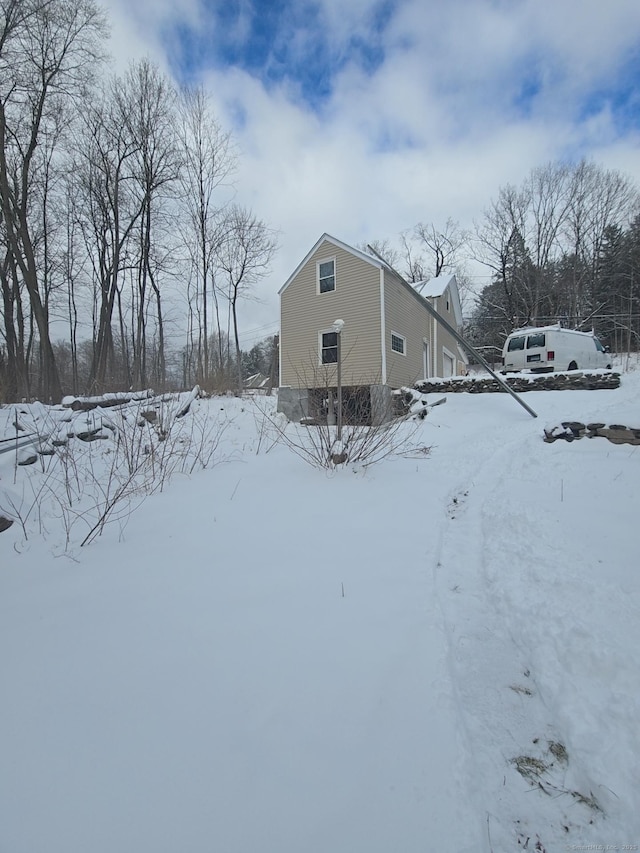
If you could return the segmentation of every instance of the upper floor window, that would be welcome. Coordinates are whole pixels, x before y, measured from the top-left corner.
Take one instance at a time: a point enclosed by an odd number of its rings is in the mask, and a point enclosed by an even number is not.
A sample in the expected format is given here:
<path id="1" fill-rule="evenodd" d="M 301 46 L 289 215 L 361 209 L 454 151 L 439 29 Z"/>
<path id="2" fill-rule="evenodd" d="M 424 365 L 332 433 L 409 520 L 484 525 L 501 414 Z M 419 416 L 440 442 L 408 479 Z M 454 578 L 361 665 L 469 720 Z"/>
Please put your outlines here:
<path id="1" fill-rule="evenodd" d="M 391 335 L 391 349 L 395 352 L 402 354 L 405 354 L 406 339 L 402 336 L 392 332 Z"/>
<path id="2" fill-rule="evenodd" d="M 322 293 L 334 291 L 336 286 L 335 263 L 335 259 L 330 259 L 326 260 L 320 261 L 317 264 L 317 270 L 318 292 Z"/>

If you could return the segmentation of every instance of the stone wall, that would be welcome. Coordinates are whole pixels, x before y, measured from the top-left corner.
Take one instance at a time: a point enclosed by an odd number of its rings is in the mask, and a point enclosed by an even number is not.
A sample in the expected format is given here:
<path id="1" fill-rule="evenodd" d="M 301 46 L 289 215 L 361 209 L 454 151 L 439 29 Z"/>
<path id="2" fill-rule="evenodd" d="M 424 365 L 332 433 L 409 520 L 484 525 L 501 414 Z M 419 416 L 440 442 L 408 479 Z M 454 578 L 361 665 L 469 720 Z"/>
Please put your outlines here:
<path id="1" fill-rule="evenodd" d="M 542 390 L 597 390 L 618 388 L 620 384 L 620 374 L 615 372 L 593 372 L 574 371 L 566 373 L 523 374 L 505 376 L 503 380 L 517 393 Z M 506 392 L 495 378 L 482 376 L 484 377 L 454 377 L 447 379 L 433 379 L 417 382 L 414 387 L 422 393 L 453 393 L 457 392 L 482 393 Z"/>

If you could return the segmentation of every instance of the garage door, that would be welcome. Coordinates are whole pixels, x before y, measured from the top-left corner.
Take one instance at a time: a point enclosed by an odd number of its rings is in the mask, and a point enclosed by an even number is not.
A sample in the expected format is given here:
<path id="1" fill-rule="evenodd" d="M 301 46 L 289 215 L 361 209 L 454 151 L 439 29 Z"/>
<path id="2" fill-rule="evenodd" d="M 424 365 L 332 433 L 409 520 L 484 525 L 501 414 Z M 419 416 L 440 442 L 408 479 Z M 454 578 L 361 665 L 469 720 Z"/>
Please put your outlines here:
<path id="1" fill-rule="evenodd" d="M 443 375 L 445 378 L 450 377 L 454 375 L 455 367 L 454 359 L 450 356 L 447 353 L 443 352 Z"/>

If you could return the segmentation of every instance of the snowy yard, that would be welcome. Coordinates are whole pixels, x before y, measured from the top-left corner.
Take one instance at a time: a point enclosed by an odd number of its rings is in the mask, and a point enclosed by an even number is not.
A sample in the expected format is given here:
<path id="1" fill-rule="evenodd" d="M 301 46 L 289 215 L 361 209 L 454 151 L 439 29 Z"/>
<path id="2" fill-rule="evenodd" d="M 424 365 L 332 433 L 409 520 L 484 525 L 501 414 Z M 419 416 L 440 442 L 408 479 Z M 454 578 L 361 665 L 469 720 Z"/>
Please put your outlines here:
<path id="1" fill-rule="evenodd" d="M 104 515 L 122 480 L 114 479 L 115 436 L 126 426 L 116 408 L 80 416 L 108 437 L 91 442 L 73 441 L 30 466 L 15 467 L 15 453 L 0 454 L 0 513 L 17 519 L 0 537 L 0 850 L 4 853 L 400 853 L 496 853 L 639 848 L 640 720 L 640 550 L 637 531 L 640 448 L 599 438 L 543 443 L 543 428 L 568 420 L 640 427 L 640 370 L 624 373 L 619 390 L 531 393 L 525 398 L 540 416 L 534 420 L 506 394 L 449 394 L 408 439 L 414 450 L 372 466 L 324 471 L 310 467 L 281 443 L 274 444 L 253 401 L 228 398 L 197 400 L 162 444 L 160 489 L 145 478 L 146 436 L 159 427 L 131 420 L 126 457 L 137 478 Z M 41 407 L 30 407 L 22 417 L 49 423 L 52 438 L 63 425 Z M 13 436 L 14 406 L 0 408 L 0 439 Z"/>

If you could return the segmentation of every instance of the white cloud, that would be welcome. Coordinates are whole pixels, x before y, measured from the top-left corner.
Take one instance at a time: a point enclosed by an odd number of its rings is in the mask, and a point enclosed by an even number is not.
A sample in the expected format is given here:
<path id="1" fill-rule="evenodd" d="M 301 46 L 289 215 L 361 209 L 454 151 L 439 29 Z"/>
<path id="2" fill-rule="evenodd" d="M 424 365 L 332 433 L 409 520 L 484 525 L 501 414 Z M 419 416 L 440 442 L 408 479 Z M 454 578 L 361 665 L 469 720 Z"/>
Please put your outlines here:
<path id="1" fill-rule="evenodd" d="M 519 183 L 533 167 L 568 154 L 591 156 L 606 167 L 617 168 L 640 181 L 639 133 L 621 134 L 606 102 L 587 119 L 579 119 L 582 100 L 592 87 L 605 88 L 639 38 L 640 6 L 636 0 L 613 0 L 606 5 L 587 0 L 500 2 L 412 0 L 399 5 L 384 38 L 385 60 L 370 77 L 356 64 L 347 64 L 333 81 L 333 93 L 318 113 L 301 104 L 298 86 L 284 82 L 266 89 L 259 80 L 238 69 L 211 69 L 203 76 L 224 126 L 234 129 L 242 153 L 237 185 L 238 199 L 280 232 L 280 248 L 271 277 L 261 287 L 266 302 L 261 306 L 245 305 L 242 317 L 245 329 L 277 326 L 277 290 L 324 230 L 350 243 L 391 237 L 421 221 L 443 223 L 450 216 L 469 226 L 505 182 Z M 135 15 L 123 0 L 110 0 L 123 53 L 148 53 L 162 61 L 160 36 L 182 16 L 198 21 L 196 0 L 174 6 L 167 0 L 137 4 Z M 368 0 L 353 4 L 324 0 L 325 29 L 317 37 L 345 45 L 353 31 L 361 32 L 375 4 Z M 304 50 L 308 32 L 300 37 L 300 50 Z M 522 94 L 531 85 L 530 98 Z"/>
<path id="2" fill-rule="evenodd" d="M 111 38 L 108 47 L 118 73 L 124 71 L 131 60 L 148 56 L 168 74 L 169 63 L 166 51 L 167 44 L 171 44 L 178 26 L 192 27 L 197 33 L 203 24 L 203 10 L 199 0 L 133 0 L 102 0 L 101 5 L 106 9 L 111 25 Z"/>

